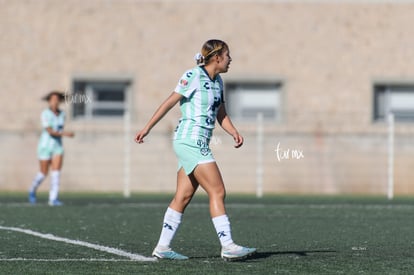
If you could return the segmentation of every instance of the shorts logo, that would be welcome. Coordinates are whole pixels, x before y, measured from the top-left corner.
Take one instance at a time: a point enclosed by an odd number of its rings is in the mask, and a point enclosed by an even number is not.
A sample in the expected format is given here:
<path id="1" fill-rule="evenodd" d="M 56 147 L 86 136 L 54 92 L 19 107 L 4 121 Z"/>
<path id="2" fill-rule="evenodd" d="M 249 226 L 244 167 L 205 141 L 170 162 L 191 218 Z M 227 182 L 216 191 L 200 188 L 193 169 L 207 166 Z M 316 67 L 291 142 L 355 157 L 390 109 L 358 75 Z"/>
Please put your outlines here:
<path id="1" fill-rule="evenodd" d="M 200 152 L 203 156 L 206 156 L 212 151 L 208 148 L 202 148 L 201 147 Z"/>
<path id="2" fill-rule="evenodd" d="M 206 140 L 198 139 L 197 142 L 197 144 L 200 148 L 200 153 L 204 156 L 206 156 L 211 153 L 211 151 L 208 145 L 208 141 Z"/>

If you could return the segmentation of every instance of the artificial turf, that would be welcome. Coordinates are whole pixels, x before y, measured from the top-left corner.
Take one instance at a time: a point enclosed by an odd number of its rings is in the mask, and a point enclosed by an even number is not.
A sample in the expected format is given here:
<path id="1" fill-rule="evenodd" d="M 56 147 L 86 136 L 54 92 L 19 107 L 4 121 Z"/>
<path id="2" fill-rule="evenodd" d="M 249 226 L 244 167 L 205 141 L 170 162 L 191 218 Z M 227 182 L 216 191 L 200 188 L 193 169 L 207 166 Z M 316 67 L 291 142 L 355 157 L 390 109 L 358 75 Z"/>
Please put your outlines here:
<path id="1" fill-rule="evenodd" d="M 0 274 L 414 274 L 414 198 L 397 198 L 392 201 L 377 197 L 295 196 L 266 196 L 260 199 L 247 195 L 230 195 L 226 198 L 228 214 L 231 220 L 234 240 L 242 245 L 258 248 L 258 252 L 254 257 L 241 262 L 224 262 L 220 257 L 220 247 L 208 211 L 208 199 L 203 195 L 196 195 L 186 212 L 181 226 L 172 245 L 179 252 L 190 257 L 188 261 L 175 261 L 161 260 L 154 262 L 132 261 L 128 258 L 81 246 L 59 242 L 5 229 L 0 230 Z M 149 257 L 159 237 L 163 215 L 172 195 L 139 194 L 126 199 L 116 194 L 61 194 L 65 205 L 61 207 L 49 207 L 46 203 L 46 194 L 41 195 L 38 204 L 33 207 L 26 202 L 26 194 L 0 194 L 0 226 L 27 229 L 42 233 L 114 248 Z"/>

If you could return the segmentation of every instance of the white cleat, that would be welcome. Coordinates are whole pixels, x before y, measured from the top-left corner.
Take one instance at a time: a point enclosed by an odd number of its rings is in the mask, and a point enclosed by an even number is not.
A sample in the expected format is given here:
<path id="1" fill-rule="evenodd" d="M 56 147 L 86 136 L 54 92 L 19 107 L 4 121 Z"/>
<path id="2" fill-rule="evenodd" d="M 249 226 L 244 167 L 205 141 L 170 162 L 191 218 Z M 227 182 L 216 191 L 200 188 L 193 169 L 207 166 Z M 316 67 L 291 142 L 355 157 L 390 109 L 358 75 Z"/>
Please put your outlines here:
<path id="1" fill-rule="evenodd" d="M 64 204 L 62 202 L 56 199 L 57 200 L 51 201 L 48 202 L 49 206 L 61 206 Z"/>
<path id="2" fill-rule="evenodd" d="M 226 261 L 236 261 L 245 259 L 250 256 L 256 253 L 256 248 L 249 248 L 240 246 L 233 243 L 233 244 L 230 245 L 222 248 L 221 253 L 221 257 Z"/>
<path id="3" fill-rule="evenodd" d="M 190 258 L 174 251 L 170 248 L 169 248 L 165 250 L 164 249 L 162 250 L 155 248 L 152 254 L 152 256 L 157 258 L 160 259 L 179 260 L 187 260 Z"/>

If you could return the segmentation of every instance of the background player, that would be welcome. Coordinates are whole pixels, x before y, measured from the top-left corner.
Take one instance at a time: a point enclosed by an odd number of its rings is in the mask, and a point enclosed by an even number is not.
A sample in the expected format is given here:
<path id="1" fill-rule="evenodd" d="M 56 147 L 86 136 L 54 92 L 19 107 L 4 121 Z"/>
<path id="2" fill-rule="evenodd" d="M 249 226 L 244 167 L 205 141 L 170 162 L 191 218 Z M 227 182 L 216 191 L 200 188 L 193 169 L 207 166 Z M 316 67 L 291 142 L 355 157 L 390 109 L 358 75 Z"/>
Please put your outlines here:
<path id="1" fill-rule="evenodd" d="M 62 168 L 64 152 L 62 142 L 62 137 L 73 137 L 75 133 L 64 131 L 65 112 L 59 109 L 59 105 L 65 98 L 65 94 L 57 91 L 52 91 L 43 98 L 48 102 L 49 107 L 42 112 L 41 115 L 42 131 L 38 145 L 37 152 L 40 166 L 40 170 L 33 180 L 29 193 L 29 202 L 33 204 L 36 203 L 36 190 L 48 174 L 49 167 L 51 167 L 51 183 L 49 195 L 49 205 L 54 206 L 58 206 L 62 205 L 62 202 L 58 200 L 58 196 L 60 180 L 60 172 Z"/>
<path id="2" fill-rule="evenodd" d="M 229 49 L 225 42 L 218 40 L 209 40 L 203 45 L 201 54 L 196 54 L 197 66 L 183 74 L 175 90 L 161 105 L 147 124 L 136 136 L 136 142 L 143 143 L 143 139 L 163 116 L 174 106 L 179 102 L 182 115 L 175 132 L 173 146 L 179 162 L 176 193 L 165 214 L 163 226 L 159 241 L 152 255 L 159 258 L 178 259 L 183 260 L 189 258 L 172 250 L 170 244 L 181 222 L 182 215 L 190 202 L 199 185 L 206 191 L 209 197 L 210 211 L 213 223 L 222 246 L 221 257 L 227 260 L 241 259 L 254 253 L 256 249 L 243 247 L 235 244 L 232 239 L 229 219 L 226 214 L 224 202 L 225 196 L 225 188 L 220 172 L 209 147 L 210 141 L 215 124 L 216 118 L 223 129 L 232 136 L 235 142 L 235 147 L 239 148 L 243 143 L 243 138 L 233 125 L 226 111 L 223 101 L 223 83 L 219 74 L 227 72 L 231 61 Z"/>

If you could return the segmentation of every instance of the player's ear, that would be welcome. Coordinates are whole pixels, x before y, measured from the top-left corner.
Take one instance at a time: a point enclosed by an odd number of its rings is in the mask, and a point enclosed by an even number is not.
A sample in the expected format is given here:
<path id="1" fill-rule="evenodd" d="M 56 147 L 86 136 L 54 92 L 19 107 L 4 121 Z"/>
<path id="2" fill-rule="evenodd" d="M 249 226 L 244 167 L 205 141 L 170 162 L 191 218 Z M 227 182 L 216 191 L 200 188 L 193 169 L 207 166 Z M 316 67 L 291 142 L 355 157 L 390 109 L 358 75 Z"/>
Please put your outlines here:
<path id="1" fill-rule="evenodd" d="M 214 59 L 215 57 L 216 62 L 219 63 L 222 59 L 222 58 L 219 54 L 215 54 Z"/>

